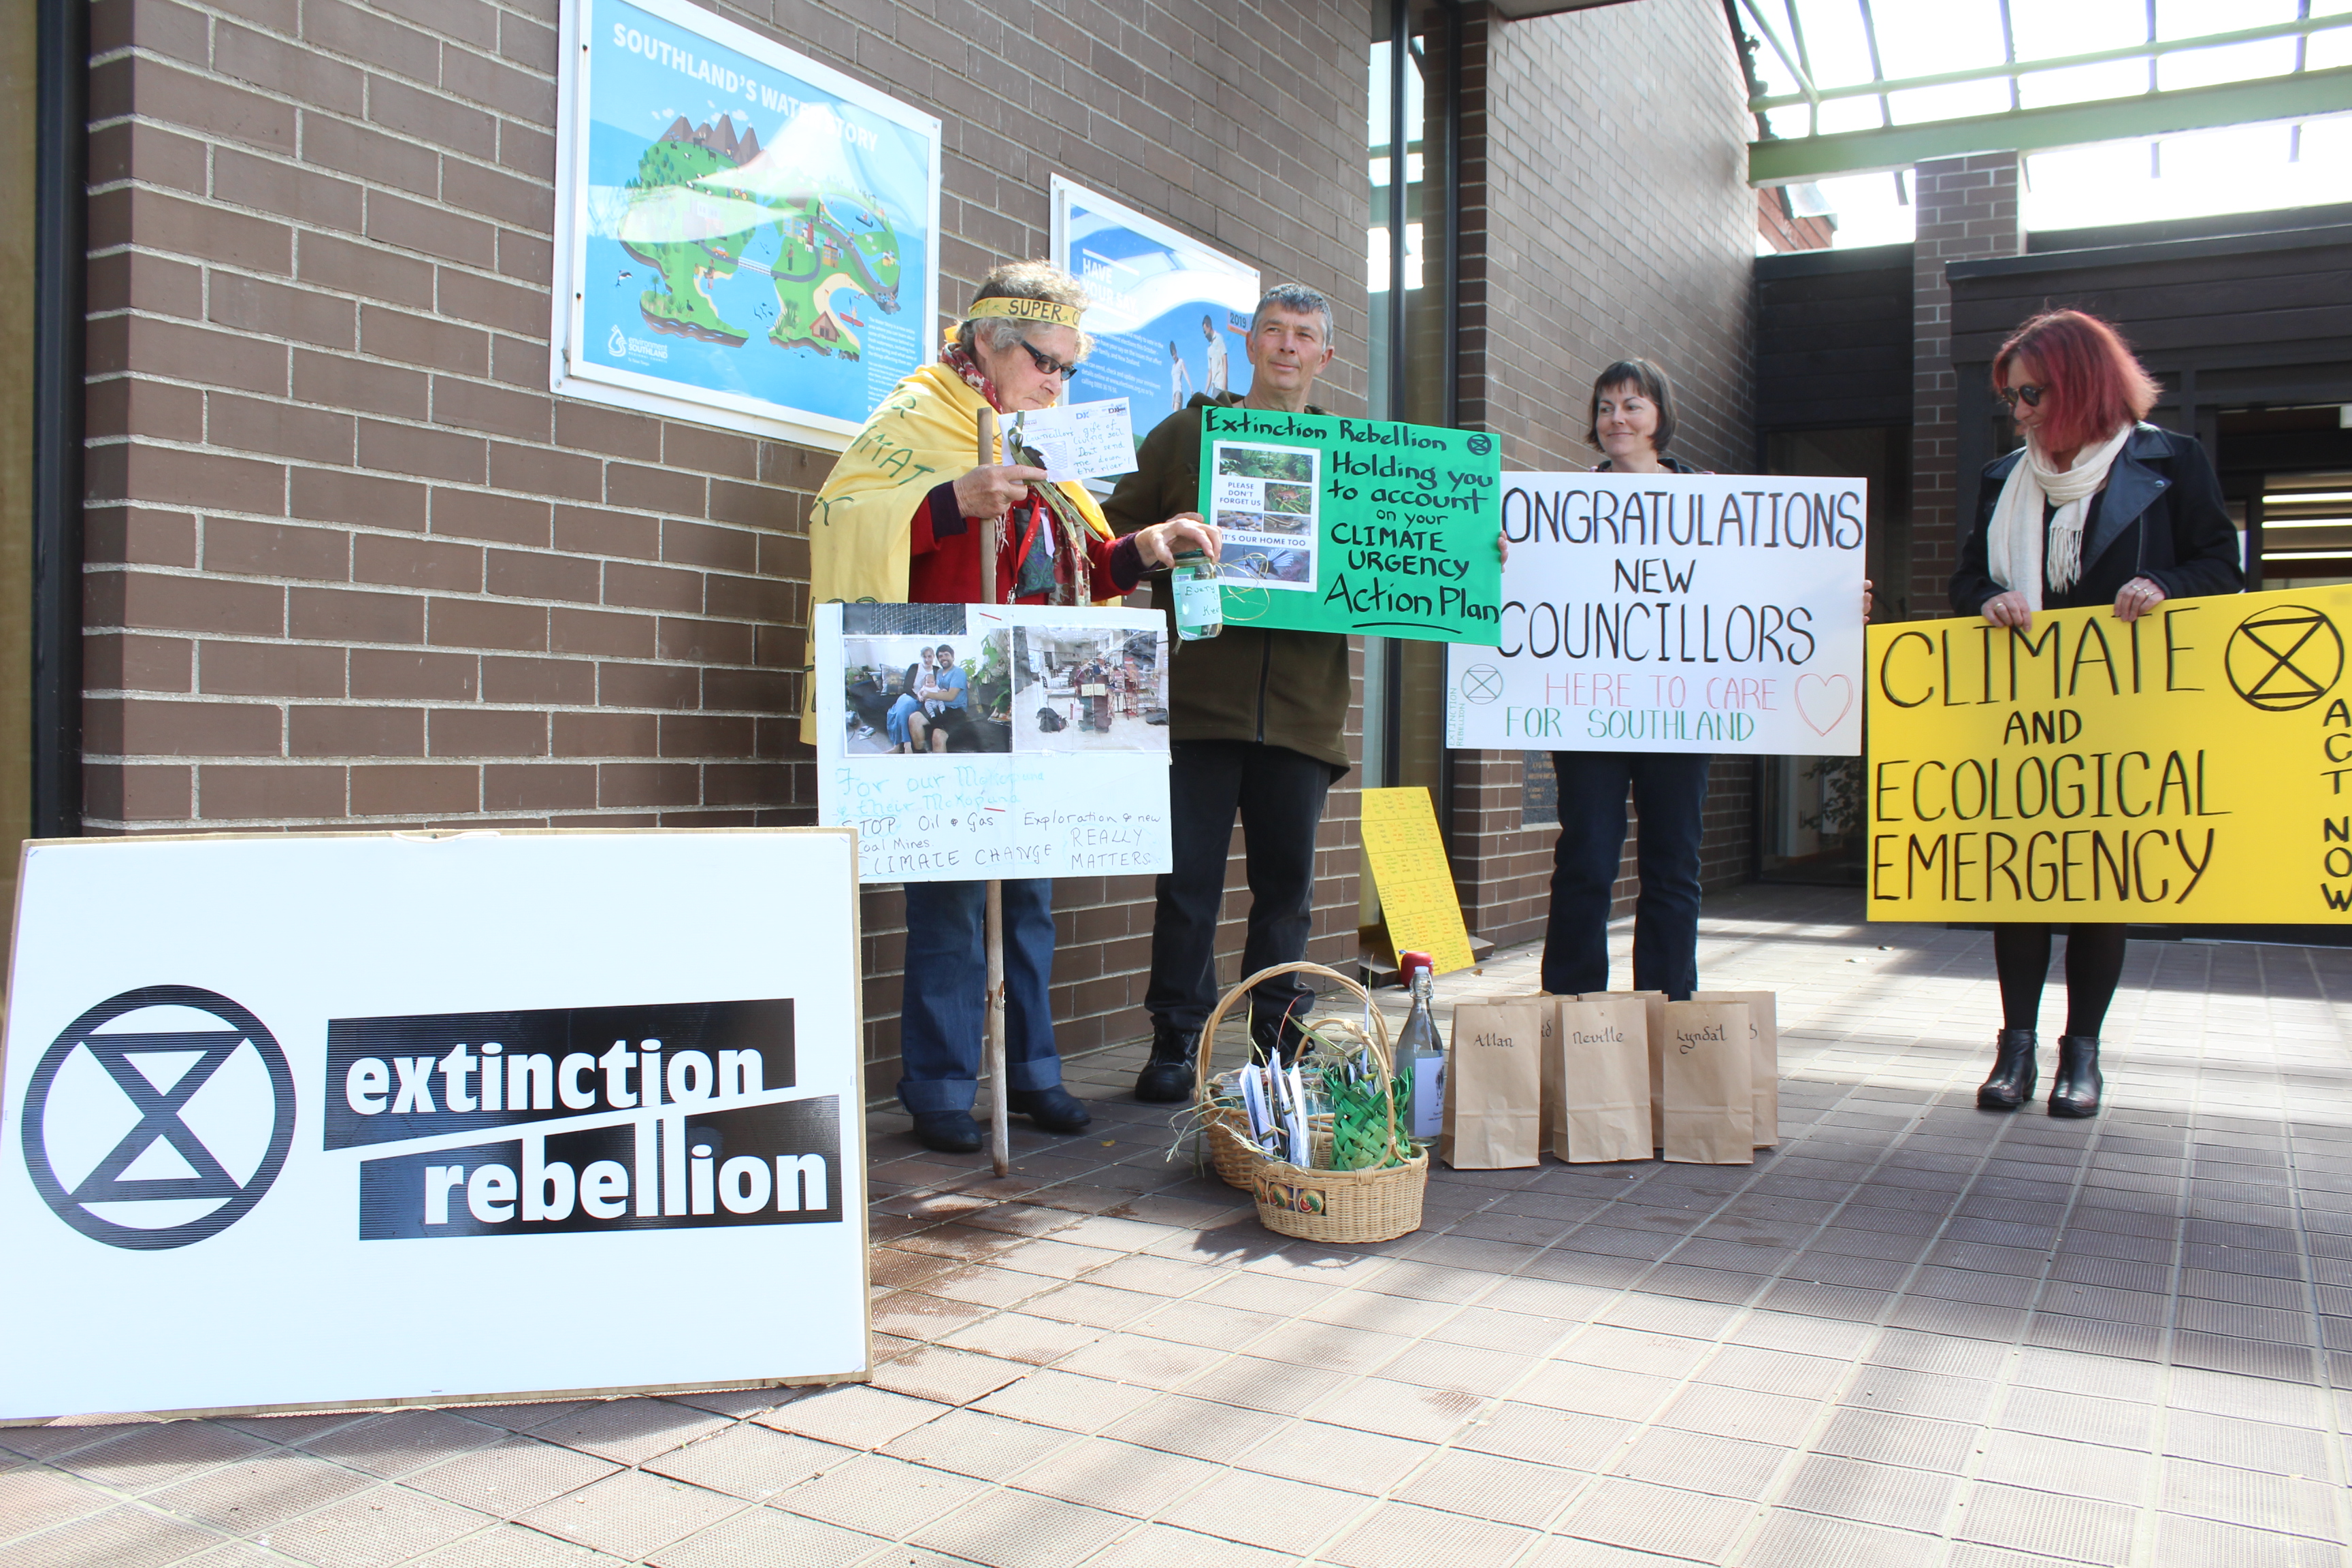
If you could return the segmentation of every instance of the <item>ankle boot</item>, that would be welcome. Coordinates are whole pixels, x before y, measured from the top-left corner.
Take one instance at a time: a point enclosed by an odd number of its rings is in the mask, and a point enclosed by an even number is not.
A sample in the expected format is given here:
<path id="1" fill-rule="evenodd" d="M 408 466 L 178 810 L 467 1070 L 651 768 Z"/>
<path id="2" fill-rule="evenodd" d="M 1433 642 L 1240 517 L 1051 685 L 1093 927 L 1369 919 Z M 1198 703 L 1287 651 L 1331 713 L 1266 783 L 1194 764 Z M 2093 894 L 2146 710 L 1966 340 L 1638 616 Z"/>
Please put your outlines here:
<path id="1" fill-rule="evenodd" d="M 2016 1110 L 2033 1095 L 2037 1079 L 2037 1034 L 2032 1029 L 2003 1029 L 1998 1034 L 1996 1061 L 1992 1072 L 1978 1090 L 1977 1104 L 1981 1109 L 2008 1111 Z"/>
<path id="2" fill-rule="evenodd" d="M 1137 1100 L 1149 1103 L 1176 1103 L 1191 1099 L 1196 1090 L 1197 1076 L 1195 1058 L 1198 1043 L 1198 1030 L 1185 1030 L 1165 1023 L 1156 1023 L 1150 1057 L 1136 1081 L 1134 1096 Z"/>
<path id="3" fill-rule="evenodd" d="M 2096 1036 L 2061 1036 L 2059 1042 L 2059 1063 L 2048 1108 L 2051 1117 L 2082 1119 L 2095 1116 L 2099 1109 L 2104 1080 L 2098 1064 L 2099 1041 Z"/>

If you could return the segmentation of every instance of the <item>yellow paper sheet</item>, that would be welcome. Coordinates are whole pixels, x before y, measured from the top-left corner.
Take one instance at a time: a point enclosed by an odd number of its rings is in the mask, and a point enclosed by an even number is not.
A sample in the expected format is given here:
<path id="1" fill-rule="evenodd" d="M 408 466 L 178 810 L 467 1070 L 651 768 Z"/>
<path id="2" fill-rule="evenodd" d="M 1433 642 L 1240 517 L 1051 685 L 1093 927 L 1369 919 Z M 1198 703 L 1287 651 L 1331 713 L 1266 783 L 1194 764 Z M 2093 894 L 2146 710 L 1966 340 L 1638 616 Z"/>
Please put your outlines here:
<path id="1" fill-rule="evenodd" d="M 1384 918 L 1395 952 L 1428 952 L 1440 974 L 1469 967 L 1474 958 L 1448 862 L 1427 789 L 1418 786 L 1364 790 L 1361 794 L 1364 856 L 1381 899 Z"/>

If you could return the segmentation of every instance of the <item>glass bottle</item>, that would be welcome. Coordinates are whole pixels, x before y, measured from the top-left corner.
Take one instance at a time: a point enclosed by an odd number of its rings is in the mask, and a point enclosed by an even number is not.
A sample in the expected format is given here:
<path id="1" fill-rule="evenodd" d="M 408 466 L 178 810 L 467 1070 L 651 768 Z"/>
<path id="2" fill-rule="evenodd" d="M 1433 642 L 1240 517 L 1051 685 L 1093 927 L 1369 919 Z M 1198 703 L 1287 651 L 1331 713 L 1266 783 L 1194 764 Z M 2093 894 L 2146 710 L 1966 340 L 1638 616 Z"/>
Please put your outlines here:
<path id="1" fill-rule="evenodd" d="M 1177 631 L 1181 641 L 1200 640 L 1219 636 L 1223 626 L 1221 574 L 1218 563 L 1197 549 L 1178 553 L 1174 558 L 1171 575 Z"/>
<path id="2" fill-rule="evenodd" d="M 1411 1075 L 1406 1131 L 1415 1142 L 1433 1142 L 1441 1133 L 1444 1097 L 1445 1058 L 1443 1042 L 1433 1013 L 1433 963 L 1429 953 L 1405 952 L 1399 954 L 1401 969 L 1412 994 L 1411 1008 L 1396 1047 L 1399 1069 Z"/>

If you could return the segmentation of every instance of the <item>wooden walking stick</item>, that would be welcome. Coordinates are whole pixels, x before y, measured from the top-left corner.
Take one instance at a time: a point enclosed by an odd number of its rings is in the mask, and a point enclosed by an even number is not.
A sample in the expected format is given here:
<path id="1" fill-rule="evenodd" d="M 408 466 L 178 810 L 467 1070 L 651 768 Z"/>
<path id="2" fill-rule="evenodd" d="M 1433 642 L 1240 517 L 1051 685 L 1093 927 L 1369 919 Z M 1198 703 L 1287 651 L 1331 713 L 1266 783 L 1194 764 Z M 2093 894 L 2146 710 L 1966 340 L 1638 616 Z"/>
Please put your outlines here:
<path id="1" fill-rule="evenodd" d="M 990 1123 L 990 1149 L 995 1176 L 1009 1175 L 1008 1082 L 1006 1066 L 1003 899 L 1001 880 L 990 879 L 985 888 L 986 1000 L 982 1071 L 994 1082 L 994 1097 Z M 981 544 L 982 598 L 992 605 L 997 602 L 998 557 L 1003 520 L 994 516 L 983 522 Z M 978 413 L 977 448 L 979 465 L 987 466 L 996 461 L 997 430 L 994 410 L 983 405 Z"/>

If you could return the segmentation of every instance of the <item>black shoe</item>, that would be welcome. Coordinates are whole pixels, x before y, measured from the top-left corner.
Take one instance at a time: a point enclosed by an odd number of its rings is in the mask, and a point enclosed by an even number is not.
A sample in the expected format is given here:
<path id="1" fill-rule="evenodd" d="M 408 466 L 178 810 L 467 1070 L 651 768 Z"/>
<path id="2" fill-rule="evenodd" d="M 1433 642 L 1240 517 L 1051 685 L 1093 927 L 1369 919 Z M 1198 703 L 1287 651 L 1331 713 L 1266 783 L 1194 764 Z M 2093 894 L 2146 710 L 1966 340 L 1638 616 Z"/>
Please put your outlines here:
<path id="1" fill-rule="evenodd" d="M 930 1113 L 916 1113 L 912 1131 L 927 1149 L 948 1153 L 970 1153 L 978 1152 L 983 1145 L 983 1135 L 979 1124 L 969 1111 L 958 1110 Z"/>
<path id="2" fill-rule="evenodd" d="M 2037 1079 L 2037 1034 L 2032 1029 L 2003 1029 L 1998 1034 L 1995 1068 L 1978 1090 L 1977 1104 L 1981 1109 L 2013 1111 L 2033 1096 Z"/>
<path id="3" fill-rule="evenodd" d="M 1192 1099 L 1197 1089 L 1196 1055 L 1199 1038 L 1198 1030 L 1187 1030 L 1156 1021 L 1150 1059 L 1137 1077 L 1133 1098 L 1145 1103 L 1176 1103 Z"/>
<path id="4" fill-rule="evenodd" d="M 1056 1133 L 1076 1133 L 1086 1129 L 1092 1118 L 1082 1103 L 1058 1085 L 1050 1089 L 1010 1091 L 1006 1100 L 1008 1111 L 1027 1116 L 1039 1129 Z"/>
<path id="5" fill-rule="evenodd" d="M 2098 1062 L 2099 1041 L 2096 1036 L 2061 1036 L 2059 1042 L 2059 1063 L 2047 1109 L 2051 1117 L 2082 1119 L 2095 1116 L 2100 1107 L 2103 1079 Z"/>
<path id="6" fill-rule="evenodd" d="M 1277 1058 L 1286 1066 L 1294 1062 L 1303 1047 L 1304 1037 L 1299 1024 L 1312 1005 L 1312 997 L 1301 997 L 1281 1015 L 1252 1007 L 1250 1023 L 1254 1061 L 1263 1063 Z"/>

